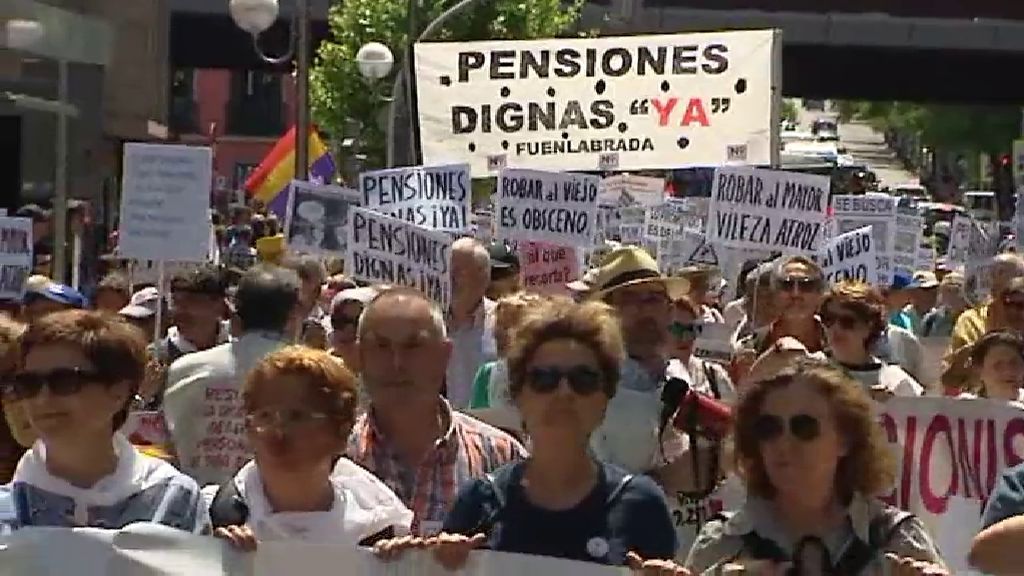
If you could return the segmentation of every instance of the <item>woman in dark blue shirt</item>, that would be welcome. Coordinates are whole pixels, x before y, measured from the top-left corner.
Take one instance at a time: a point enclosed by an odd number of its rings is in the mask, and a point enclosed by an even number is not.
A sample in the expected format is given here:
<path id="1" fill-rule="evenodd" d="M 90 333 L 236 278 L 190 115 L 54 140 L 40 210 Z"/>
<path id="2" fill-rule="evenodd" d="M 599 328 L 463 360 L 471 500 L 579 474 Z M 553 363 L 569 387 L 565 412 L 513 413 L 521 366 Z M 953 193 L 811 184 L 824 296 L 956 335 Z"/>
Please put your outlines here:
<path id="1" fill-rule="evenodd" d="M 619 328 L 610 308 L 597 302 L 579 304 L 556 300 L 533 311 L 516 331 L 508 357 L 511 396 L 520 412 L 533 446 L 530 458 L 506 466 L 463 486 L 437 537 L 420 540 L 407 538 L 380 543 L 375 549 L 385 558 L 407 547 L 432 547 L 439 562 L 452 570 L 463 566 L 472 547 L 485 546 L 491 550 L 557 557 L 609 565 L 628 565 L 647 574 L 686 574 L 671 561 L 676 551 L 676 536 L 665 497 L 654 481 L 644 476 L 632 476 L 614 466 L 593 460 L 588 448 L 589 437 L 603 419 L 609 401 L 615 393 L 624 349 Z"/>

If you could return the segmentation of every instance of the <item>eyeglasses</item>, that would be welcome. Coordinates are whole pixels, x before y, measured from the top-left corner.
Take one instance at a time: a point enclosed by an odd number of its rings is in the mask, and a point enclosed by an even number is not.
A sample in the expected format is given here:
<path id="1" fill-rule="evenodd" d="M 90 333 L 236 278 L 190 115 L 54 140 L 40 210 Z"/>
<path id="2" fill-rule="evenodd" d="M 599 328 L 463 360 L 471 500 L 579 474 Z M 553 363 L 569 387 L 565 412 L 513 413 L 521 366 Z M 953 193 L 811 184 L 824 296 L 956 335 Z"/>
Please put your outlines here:
<path id="1" fill-rule="evenodd" d="M 39 394 L 44 386 L 55 396 L 70 396 L 79 392 L 87 383 L 101 381 L 100 375 L 94 371 L 85 370 L 80 368 L 59 368 L 45 374 L 32 373 L 28 372 L 17 374 L 6 385 L 5 395 L 9 395 L 19 400 L 29 399 Z"/>
<path id="2" fill-rule="evenodd" d="M 527 383 L 532 390 L 539 393 L 551 393 L 558 388 L 563 379 L 567 381 L 571 390 L 576 394 L 582 396 L 590 395 L 600 390 L 603 383 L 603 378 L 599 372 L 587 366 L 580 365 L 565 369 L 556 367 L 535 367 L 527 370 Z"/>
<path id="3" fill-rule="evenodd" d="M 802 293 L 811 293 L 820 291 L 821 284 L 818 279 L 807 277 L 797 277 L 791 276 L 783 279 L 779 282 L 779 288 L 785 292 L 790 292 L 796 289 Z"/>
<path id="4" fill-rule="evenodd" d="M 816 417 L 806 414 L 797 414 L 790 417 L 788 421 L 789 431 L 791 435 L 803 442 L 811 442 L 820 436 L 820 422 Z M 761 414 L 755 420 L 753 426 L 753 432 L 760 442 L 764 442 L 776 440 L 786 432 L 786 422 L 779 416 L 768 414 Z"/>
<path id="5" fill-rule="evenodd" d="M 673 321 L 669 326 L 669 331 L 672 336 L 681 340 L 687 340 L 694 339 L 701 336 L 704 327 L 703 323 L 699 322 L 684 323 L 682 322 Z"/>
<path id="6" fill-rule="evenodd" d="M 860 319 L 852 315 L 827 313 L 823 313 L 821 317 L 822 324 L 827 327 L 831 327 L 835 325 L 844 330 L 853 330 L 861 323 Z"/>
<path id="7" fill-rule="evenodd" d="M 268 409 L 259 409 L 246 414 L 245 419 L 247 425 L 257 432 L 262 433 L 272 430 L 278 430 L 286 432 L 301 428 L 307 428 L 324 422 L 330 419 L 331 415 L 325 412 L 296 409 L 282 409 L 278 410 Z"/>

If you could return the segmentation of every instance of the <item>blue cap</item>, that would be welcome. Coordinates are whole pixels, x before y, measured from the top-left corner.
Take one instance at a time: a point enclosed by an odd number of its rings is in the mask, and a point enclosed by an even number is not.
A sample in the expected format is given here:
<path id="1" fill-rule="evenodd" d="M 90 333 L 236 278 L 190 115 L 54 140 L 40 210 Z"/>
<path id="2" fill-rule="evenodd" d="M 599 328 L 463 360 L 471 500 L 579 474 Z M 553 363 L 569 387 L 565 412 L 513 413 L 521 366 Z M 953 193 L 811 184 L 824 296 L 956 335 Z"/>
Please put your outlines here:
<path id="1" fill-rule="evenodd" d="M 84 295 L 80 292 L 69 286 L 62 284 L 51 282 L 39 288 L 29 289 L 26 293 L 26 299 L 32 295 L 44 298 L 68 306 L 75 308 L 82 309 L 86 308 L 88 303 Z"/>

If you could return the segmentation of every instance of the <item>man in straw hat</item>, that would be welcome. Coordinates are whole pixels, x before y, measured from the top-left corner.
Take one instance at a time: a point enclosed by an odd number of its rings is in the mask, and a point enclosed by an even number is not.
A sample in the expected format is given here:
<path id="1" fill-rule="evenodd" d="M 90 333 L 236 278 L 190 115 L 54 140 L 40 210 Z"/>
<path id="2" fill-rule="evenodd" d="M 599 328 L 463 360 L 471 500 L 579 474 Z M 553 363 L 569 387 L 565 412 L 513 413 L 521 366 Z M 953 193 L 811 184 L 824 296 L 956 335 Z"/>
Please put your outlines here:
<path id="1" fill-rule="evenodd" d="M 668 320 L 671 316 L 671 303 L 686 294 L 689 287 L 687 279 L 662 275 L 654 258 L 640 247 L 626 246 L 610 251 L 588 276 L 586 299 L 603 300 L 618 312 L 627 357 L 622 366 L 620 385 L 608 408 L 604 421 L 592 437 L 592 448 L 600 460 L 612 462 L 634 473 L 647 473 L 660 482 L 669 494 L 674 494 L 685 486 L 686 478 L 691 477 L 690 458 L 677 458 L 669 464 L 661 457 L 659 432 L 660 424 L 662 384 L 665 378 L 668 359 L 664 350 L 668 337 Z"/>

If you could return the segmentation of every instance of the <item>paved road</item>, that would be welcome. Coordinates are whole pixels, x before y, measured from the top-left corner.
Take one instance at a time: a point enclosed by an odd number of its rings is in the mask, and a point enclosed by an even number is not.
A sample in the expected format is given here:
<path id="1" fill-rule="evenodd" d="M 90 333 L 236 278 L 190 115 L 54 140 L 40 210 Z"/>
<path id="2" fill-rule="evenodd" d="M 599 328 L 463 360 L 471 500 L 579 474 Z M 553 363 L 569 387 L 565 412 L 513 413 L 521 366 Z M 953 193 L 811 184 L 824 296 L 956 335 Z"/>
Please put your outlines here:
<path id="1" fill-rule="evenodd" d="M 880 187 L 891 186 L 917 181 L 917 177 L 904 169 L 901 163 L 896 159 L 895 155 L 885 144 L 883 134 L 877 132 L 866 124 L 858 123 L 841 124 L 839 130 L 841 143 L 854 157 L 856 161 L 865 163 L 878 177 Z M 798 117 L 800 129 L 809 131 L 812 123 L 818 117 L 824 115 L 835 115 L 808 111 L 800 107 Z"/>

